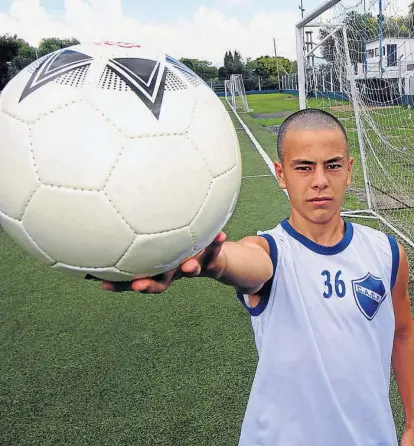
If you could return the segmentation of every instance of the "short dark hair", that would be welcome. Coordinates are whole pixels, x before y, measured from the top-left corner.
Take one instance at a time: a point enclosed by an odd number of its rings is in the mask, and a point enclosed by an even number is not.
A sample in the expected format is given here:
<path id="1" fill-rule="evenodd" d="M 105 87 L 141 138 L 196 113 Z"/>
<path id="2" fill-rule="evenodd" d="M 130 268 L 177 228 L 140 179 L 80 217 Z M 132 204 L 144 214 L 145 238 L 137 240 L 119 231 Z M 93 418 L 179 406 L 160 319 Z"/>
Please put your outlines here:
<path id="1" fill-rule="evenodd" d="M 277 152 L 280 160 L 283 161 L 283 147 L 287 132 L 291 129 L 338 129 L 343 133 L 348 151 L 348 138 L 344 127 L 338 119 L 330 113 L 322 110 L 309 108 L 310 109 L 304 109 L 294 113 L 284 120 L 284 121 L 279 129 L 277 141 Z"/>

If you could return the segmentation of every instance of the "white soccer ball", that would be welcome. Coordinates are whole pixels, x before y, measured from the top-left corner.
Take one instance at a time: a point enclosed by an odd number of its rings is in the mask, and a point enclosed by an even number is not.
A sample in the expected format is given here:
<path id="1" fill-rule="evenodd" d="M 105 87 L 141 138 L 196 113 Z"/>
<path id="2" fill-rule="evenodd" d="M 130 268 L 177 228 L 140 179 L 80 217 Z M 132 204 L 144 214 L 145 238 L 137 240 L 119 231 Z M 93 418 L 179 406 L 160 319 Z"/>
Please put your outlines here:
<path id="1" fill-rule="evenodd" d="M 241 164 L 237 136 L 229 116 L 221 102 L 207 85 L 183 64 L 161 52 L 132 44 L 102 42 L 74 46 L 48 55 L 36 61 L 11 80 L 0 96 L 0 225 L 14 240 L 36 258 L 55 269 L 85 277 L 117 281 L 160 274 L 178 265 L 207 246 L 228 221 L 235 207 L 241 182 Z"/>

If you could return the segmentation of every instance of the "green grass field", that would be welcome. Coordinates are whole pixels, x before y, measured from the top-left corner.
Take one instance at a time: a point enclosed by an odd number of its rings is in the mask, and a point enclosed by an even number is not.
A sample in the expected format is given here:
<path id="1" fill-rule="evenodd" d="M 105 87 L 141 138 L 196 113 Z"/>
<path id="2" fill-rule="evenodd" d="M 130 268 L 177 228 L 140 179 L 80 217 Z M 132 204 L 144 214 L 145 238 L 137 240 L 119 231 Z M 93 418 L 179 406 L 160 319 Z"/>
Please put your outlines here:
<path id="1" fill-rule="evenodd" d="M 52 445 L 227 446 L 236 445 L 257 360 L 249 317 L 237 301 L 232 289 L 206 279 L 183 280 L 176 283 L 163 295 L 141 295 L 133 293 L 110 293 L 102 291 L 98 283 L 73 279 L 42 266 L 23 252 L 0 230 L 0 270 L 2 281 L 0 298 L 0 446 Z M 274 226 L 289 213 L 289 205 L 286 197 L 272 177 L 244 178 L 236 211 L 226 229 L 231 240 Z M 239 131 L 244 176 L 264 175 L 270 173 L 244 133 Z M 276 156 L 275 137 L 250 116 L 242 116 L 271 158 Z M 286 111 L 284 99 L 248 96 L 252 106 L 262 101 L 264 109 Z M 403 424 L 401 404 L 393 381 L 391 398 L 399 435 Z"/>

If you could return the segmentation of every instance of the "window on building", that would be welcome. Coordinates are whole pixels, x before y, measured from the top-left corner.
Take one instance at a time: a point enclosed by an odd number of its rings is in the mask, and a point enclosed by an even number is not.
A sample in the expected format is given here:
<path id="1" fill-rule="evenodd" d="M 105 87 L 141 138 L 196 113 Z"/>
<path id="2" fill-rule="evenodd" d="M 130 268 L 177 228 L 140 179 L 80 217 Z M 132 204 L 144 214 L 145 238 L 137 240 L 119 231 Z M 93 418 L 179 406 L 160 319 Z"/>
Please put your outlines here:
<path id="1" fill-rule="evenodd" d="M 387 66 L 397 66 L 397 45 L 395 44 L 388 44 L 387 47 Z"/>
<path id="2" fill-rule="evenodd" d="M 367 50 L 367 58 L 373 58 L 374 56 L 374 49 L 371 49 Z"/>
<path id="3" fill-rule="evenodd" d="M 379 48 L 375 48 L 375 56 L 379 56 Z"/>

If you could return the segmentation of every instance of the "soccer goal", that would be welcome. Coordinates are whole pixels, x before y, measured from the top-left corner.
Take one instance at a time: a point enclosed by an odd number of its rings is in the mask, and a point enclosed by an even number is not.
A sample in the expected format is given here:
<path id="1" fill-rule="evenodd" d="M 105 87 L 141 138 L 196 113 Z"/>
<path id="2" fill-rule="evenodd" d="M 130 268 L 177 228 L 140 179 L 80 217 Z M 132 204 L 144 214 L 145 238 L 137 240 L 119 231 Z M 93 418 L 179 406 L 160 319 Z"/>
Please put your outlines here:
<path id="1" fill-rule="evenodd" d="M 231 108 L 237 112 L 248 112 L 252 111 L 249 107 L 245 90 L 243 78 L 241 74 L 234 74 L 230 76 L 230 79 L 225 81 L 225 97 Z"/>
<path id="2" fill-rule="evenodd" d="M 298 79 L 300 108 L 317 108 L 326 110 L 337 116 L 346 128 L 350 143 L 351 152 L 355 159 L 354 179 L 344 206 L 343 214 L 349 217 L 371 218 L 377 219 L 384 230 L 393 231 L 406 246 L 410 258 L 414 265 L 414 108 L 414 17 L 399 9 L 396 0 L 353 1 L 330 0 L 299 22 L 296 27 L 298 68 Z"/>

